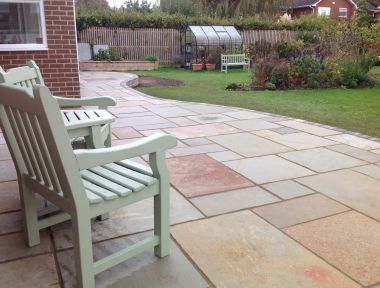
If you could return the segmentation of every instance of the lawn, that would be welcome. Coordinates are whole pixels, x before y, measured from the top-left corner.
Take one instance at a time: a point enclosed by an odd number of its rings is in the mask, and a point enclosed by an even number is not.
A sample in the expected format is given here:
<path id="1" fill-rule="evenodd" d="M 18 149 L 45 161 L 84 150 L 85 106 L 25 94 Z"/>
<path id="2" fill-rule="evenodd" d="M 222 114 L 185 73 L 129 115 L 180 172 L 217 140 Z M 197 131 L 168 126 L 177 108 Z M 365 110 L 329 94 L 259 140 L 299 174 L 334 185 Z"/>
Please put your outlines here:
<path id="1" fill-rule="evenodd" d="M 380 67 L 376 67 L 370 72 L 376 80 L 376 87 L 365 89 L 344 89 L 306 90 L 271 91 L 245 91 L 237 92 L 225 90 L 226 85 L 233 82 L 240 83 L 249 83 L 251 74 L 240 70 L 234 70 L 227 74 L 216 71 L 195 72 L 182 69 L 164 68 L 157 71 L 142 71 L 137 74 L 179 80 L 183 81 L 184 85 L 173 87 L 163 87 L 139 88 L 139 90 L 150 95 L 162 98 L 196 102 L 209 103 L 240 107 L 294 117 L 355 131 L 380 138 Z"/>

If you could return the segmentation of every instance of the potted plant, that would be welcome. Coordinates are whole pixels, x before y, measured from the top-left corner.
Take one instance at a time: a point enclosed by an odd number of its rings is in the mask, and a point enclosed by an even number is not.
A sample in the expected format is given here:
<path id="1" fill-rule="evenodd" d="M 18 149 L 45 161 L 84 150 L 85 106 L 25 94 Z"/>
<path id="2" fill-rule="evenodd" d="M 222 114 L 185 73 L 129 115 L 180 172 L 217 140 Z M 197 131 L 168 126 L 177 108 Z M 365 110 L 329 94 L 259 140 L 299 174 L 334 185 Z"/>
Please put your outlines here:
<path id="1" fill-rule="evenodd" d="M 172 62 L 176 68 L 182 68 L 183 64 L 184 66 L 184 61 L 183 57 L 179 56 L 175 56 L 175 58 L 174 56 Z"/>
<path id="2" fill-rule="evenodd" d="M 144 60 L 147 61 L 154 63 L 154 69 L 158 69 L 159 65 L 159 62 L 157 56 L 150 54 L 146 55 L 144 58 Z"/>
<path id="3" fill-rule="evenodd" d="M 197 63 L 194 61 L 193 63 L 193 60 L 191 65 L 192 67 L 193 72 L 194 71 L 201 71 L 203 68 L 203 63 Z"/>
<path id="4" fill-rule="evenodd" d="M 211 71 L 216 69 L 216 58 L 212 53 L 207 59 L 205 64 L 206 70 Z"/>

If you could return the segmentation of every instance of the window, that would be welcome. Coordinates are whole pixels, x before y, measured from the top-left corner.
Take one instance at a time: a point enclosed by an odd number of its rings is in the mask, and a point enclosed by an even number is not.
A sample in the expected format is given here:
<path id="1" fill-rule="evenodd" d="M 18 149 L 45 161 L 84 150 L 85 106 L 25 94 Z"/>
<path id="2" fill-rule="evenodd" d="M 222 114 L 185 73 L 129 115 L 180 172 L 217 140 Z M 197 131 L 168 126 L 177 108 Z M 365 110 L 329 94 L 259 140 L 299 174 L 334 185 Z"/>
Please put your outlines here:
<path id="1" fill-rule="evenodd" d="M 347 18 L 348 16 L 348 9 L 346 8 L 339 8 L 339 18 Z"/>
<path id="2" fill-rule="evenodd" d="M 329 7 L 318 7 L 318 15 L 321 16 L 330 16 L 331 8 Z"/>
<path id="3" fill-rule="evenodd" d="M 43 5 L 43 0 L 0 0 L 0 51 L 31 50 L 47 50 L 47 45 L 46 32 Z"/>

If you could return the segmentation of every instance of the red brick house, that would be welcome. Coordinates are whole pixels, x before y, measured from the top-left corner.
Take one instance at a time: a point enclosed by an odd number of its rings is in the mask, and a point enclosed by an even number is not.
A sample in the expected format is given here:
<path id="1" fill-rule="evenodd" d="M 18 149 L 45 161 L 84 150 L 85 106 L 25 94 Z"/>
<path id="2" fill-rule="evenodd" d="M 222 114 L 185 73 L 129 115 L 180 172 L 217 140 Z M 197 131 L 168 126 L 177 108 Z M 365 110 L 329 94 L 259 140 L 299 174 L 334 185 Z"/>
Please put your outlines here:
<path id="1" fill-rule="evenodd" d="M 339 18 L 344 19 L 351 18 L 357 8 L 357 3 L 353 0 L 295 0 L 294 3 L 291 15 L 294 17 L 298 17 L 305 14 L 312 14 L 328 16 L 334 18 Z M 376 7 L 368 3 L 368 9 L 369 13 L 375 17 L 379 17 L 380 7 Z"/>
<path id="2" fill-rule="evenodd" d="M 80 93 L 78 65 L 74 0 L 0 0 L 0 65 L 5 69 L 25 65 L 28 59 L 34 59 L 40 67 L 46 84 L 53 92 L 57 96 L 79 97 Z"/>

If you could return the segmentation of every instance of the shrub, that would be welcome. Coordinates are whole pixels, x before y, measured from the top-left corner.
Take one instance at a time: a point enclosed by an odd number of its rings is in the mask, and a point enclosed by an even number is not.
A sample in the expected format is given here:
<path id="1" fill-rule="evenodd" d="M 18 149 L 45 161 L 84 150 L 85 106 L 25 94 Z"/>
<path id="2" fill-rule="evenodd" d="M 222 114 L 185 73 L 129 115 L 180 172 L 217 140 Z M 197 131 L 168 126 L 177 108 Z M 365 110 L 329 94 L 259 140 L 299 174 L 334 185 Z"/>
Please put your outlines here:
<path id="1" fill-rule="evenodd" d="M 373 85 L 373 81 L 370 78 L 368 74 L 369 68 L 369 63 L 370 61 L 366 58 L 370 56 L 363 55 L 357 59 L 349 59 L 345 60 L 340 63 L 341 82 L 345 87 L 350 88 L 355 88 L 363 86 Z M 374 66 L 374 62 L 373 63 Z"/>
<path id="2" fill-rule="evenodd" d="M 288 42 L 281 40 L 276 46 L 276 51 L 280 58 L 290 58 L 290 57 L 292 53 L 293 49 L 289 44 Z"/>
<path id="3" fill-rule="evenodd" d="M 94 57 L 96 61 L 119 61 L 124 60 L 119 56 L 118 56 L 115 50 L 116 49 L 111 48 L 109 49 L 99 49 L 97 54 Z"/>
<path id="4" fill-rule="evenodd" d="M 272 83 L 278 88 L 284 89 L 289 87 L 289 69 L 288 65 L 286 65 L 282 67 L 275 67 L 272 71 L 270 79 L 271 84 Z"/>
<path id="5" fill-rule="evenodd" d="M 271 82 L 267 82 L 265 85 L 265 88 L 268 90 L 276 90 L 276 85 L 275 84 Z"/>
<path id="6" fill-rule="evenodd" d="M 302 56 L 291 60 L 290 65 L 290 71 L 289 75 L 290 81 L 295 84 L 305 85 L 309 86 L 310 85 L 319 79 L 319 75 L 323 68 L 321 59 L 314 56 L 305 55 L 307 56 Z"/>
<path id="7" fill-rule="evenodd" d="M 145 61 L 149 61 L 154 62 L 158 60 L 158 58 L 154 55 L 148 54 L 150 55 L 146 55 L 144 58 Z"/>
<path id="8" fill-rule="evenodd" d="M 273 65 L 265 61 L 260 60 L 256 63 L 254 67 L 252 79 L 252 83 L 254 87 L 265 87 L 266 82 L 269 80 L 271 73 L 273 69 Z"/>
<path id="9" fill-rule="evenodd" d="M 226 87 L 225 89 L 228 90 L 237 90 L 239 86 L 239 84 L 234 82 L 233 83 L 229 83 Z"/>

